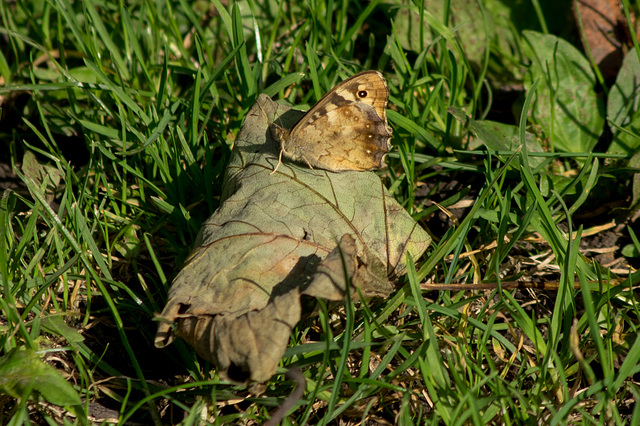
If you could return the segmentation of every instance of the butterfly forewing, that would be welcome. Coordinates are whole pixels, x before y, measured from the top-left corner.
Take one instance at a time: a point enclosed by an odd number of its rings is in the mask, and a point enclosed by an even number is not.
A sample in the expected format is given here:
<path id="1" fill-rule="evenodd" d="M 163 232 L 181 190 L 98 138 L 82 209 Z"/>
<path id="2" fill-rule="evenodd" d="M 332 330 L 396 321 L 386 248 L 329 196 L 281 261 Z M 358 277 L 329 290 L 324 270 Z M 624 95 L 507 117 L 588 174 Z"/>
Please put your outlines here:
<path id="1" fill-rule="evenodd" d="M 388 87 L 385 79 L 378 71 L 365 71 L 350 78 L 341 83 L 334 89 L 338 95 L 353 101 L 355 100 L 374 107 L 379 117 L 386 121 L 386 111 L 389 95 Z"/>

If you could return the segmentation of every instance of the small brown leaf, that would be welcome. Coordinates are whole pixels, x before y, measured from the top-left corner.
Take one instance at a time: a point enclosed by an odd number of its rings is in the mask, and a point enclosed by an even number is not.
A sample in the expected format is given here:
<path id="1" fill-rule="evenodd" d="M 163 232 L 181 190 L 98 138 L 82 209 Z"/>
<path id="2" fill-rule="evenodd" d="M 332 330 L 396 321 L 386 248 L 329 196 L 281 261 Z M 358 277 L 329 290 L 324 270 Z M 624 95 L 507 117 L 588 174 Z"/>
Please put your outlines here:
<path id="1" fill-rule="evenodd" d="M 617 0 L 580 0 L 573 4 L 579 11 L 579 16 L 582 20 L 584 30 L 583 39 L 583 44 L 588 45 L 594 60 L 605 78 L 615 77 L 622 62 L 623 55 L 622 44 L 619 37 L 623 34 L 617 29 L 624 27 L 625 19 L 621 9 L 621 3 Z M 578 11 L 574 10 L 574 14 L 578 15 Z"/>

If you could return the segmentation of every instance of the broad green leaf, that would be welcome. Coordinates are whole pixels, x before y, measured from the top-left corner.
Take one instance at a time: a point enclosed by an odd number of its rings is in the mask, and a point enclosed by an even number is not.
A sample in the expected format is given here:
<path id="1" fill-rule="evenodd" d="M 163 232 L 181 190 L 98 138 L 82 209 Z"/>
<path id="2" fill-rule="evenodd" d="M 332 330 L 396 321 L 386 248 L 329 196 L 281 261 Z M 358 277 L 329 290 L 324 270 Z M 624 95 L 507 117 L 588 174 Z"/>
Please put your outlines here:
<path id="1" fill-rule="evenodd" d="M 471 129 L 479 140 L 490 148 L 497 151 L 515 151 L 519 146 L 519 130 L 517 126 L 505 124 L 488 120 L 475 120 L 470 123 Z M 539 153 L 543 151 L 538 138 L 526 131 L 525 136 L 526 147 L 529 153 Z M 534 157 L 529 157 L 530 167 L 536 167 L 545 159 Z"/>
<path id="2" fill-rule="evenodd" d="M 532 63 L 525 77 L 525 90 L 529 90 L 533 82 L 538 78 L 543 78 L 535 94 L 530 118 L 533 123 L 540 126 L 543 133 L 550 139 L 553 150 L 569 152 L 590 152 L 597 142 L 603 130 L 604 120 L 603 103 L 594 90 L 595 78 L 588 61 L 578 50 L 566 41 L 551 35 L 545 35 L 531 31 L 523 31 L 526 42 L 523 50 Z"/>
<path id="3" fill-rule="evenodd" d="M 553 191 L 560 193 L 565 193 L 565 189 L 572 183 L 573 179 L 561 175 L 548 173 L 540 173 L 539 189 L 544 197 L 550 197 Z M 565 195 L 574 195 L 576 192 L 576 188 L 571 188 Z"/>
<path id="4" fill-rule="evenodd" d="M 633 244 L 627 244 L 622 248 L 621 253 L 624 257 L 634 257 L 632 258 L 640 257 L 640 253 Z"/>
<path id="5" fill-rule="evenodd" d="M 611 128 L 614 138 L 607 152 L 615 154 L 623 154 L 631 156 L 640 151 L 640 63 L 636 50 L 630 50 L 624 60 L 615 82 L 609 94 L 607 106 L 607 115 L 612 124 Z"/>
<path id="6" fill-rule="evenodd" d="M 397 35 L 397 39 L 401 47 L 405 50 L 412 51 L 418 53 L 422 51 L 429 46 L 433 38 L 427 22 L 424 16 L 420 19 L 420 9 L 416 6 L 399 7 L 393 20 L 394 27 L 394 31 Z"/>
<path id="7" fill-rule="evenodd" d="M 609 93 L 607 104 L 607 118 L 613 123 L 612 131 L 615 136 L 619 131 L 618 128 L 631 124 L 631 122 L 640 117 L 640 62 L 637 52 L 632 48 L 626 55 L 619 71 L 615 82 Z"/>
<path id="8" fill-rule="evenodd" d="M 468 149 L 476 149 L 481 145 L 485 145 L 492 150 L 497 151 L 515 151 L 519 146 L 519 127 L 488 120 L 470 120 L 469 127 L 476 137 L 470 141 Z M 526 131 L 525 136 L 526 147 L 529 153 L 541 152 L 543 151 L 538 139 L 532 134 Z M 469 118 L 461 108 L 449 107 L 449 112 L 455 116 L 464 125 Z M 541 158 L 529 157 L 530 167 L 535 168 L 545 160 Z M 519 160 L 515 159 L 514 164 L 518 164 Z"/>
<path id="9" fill-rule="evenodd" d="M 32 351 L 14 348 L 5 355 L 0 361 L 0 393 L 5 393 L 17 398 L 30 394 L 32 389 L 38 392 L 49 402 L 60 406 L 79 406 L 81 402 L 80 398 L 74 388 L 58 372 L 55 368 L 41 361 L 39 357 Z"/>
<path id="10" fill-rule="evenodd" d="M 611 154 L 622 154 L 630 156 L 640 152 L 640 114 L 636 114 L 637 116 L 633 118 L 633 121 L 624 127 L 619 128 L 607 152 Z"/>
<path id="11" fill-rule="evenodd" d="M 420 52 L 427 48 L 437 36 L 443 34 L 442 27 L 429 25 L 429 14 L 439 23 L 445 22 L 445 12 L 448 11 L 447 21 L 448 27 L 460 41 L 463 47 L 466 59 L 472 62 L 480 62 L 484 55 L 484 51 L 487 47 L 482 11 L 477 1 L 469 0 L 454 0 L 449 2 L 441 1 L 426 1 L 423 12 L 422 23 L 420 17 L 420 10 L 417 6 L 405 7 L 400 7 L 394 19 L 395 28 L 401 45 L 404 49 L 416 52 Z"/>

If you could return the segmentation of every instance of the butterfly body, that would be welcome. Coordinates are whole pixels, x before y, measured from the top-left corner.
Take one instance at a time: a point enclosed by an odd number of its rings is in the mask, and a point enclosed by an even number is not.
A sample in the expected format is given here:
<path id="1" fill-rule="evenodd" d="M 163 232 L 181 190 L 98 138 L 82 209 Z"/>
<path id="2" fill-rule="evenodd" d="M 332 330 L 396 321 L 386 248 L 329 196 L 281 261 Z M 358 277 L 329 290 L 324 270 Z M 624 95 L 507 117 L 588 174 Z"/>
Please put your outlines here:
<path id="1" fill-rule="evenodd" d="M 365 71 L 354 76 L 339 84 L 330 91 L 301 118 L 291 130 L 276 125 L 272 126 L 272 134 L 280 144 L 282 156 L 292 160 L 305 163 L 311 167 L 332 171 L 358 170 L 363 171 L 375 169 L 382 167 L 384 158 L 389 151 L 392 132 L 386 121 L 386 109 L 389 93 L 385 78 L 378 71 Z"/>

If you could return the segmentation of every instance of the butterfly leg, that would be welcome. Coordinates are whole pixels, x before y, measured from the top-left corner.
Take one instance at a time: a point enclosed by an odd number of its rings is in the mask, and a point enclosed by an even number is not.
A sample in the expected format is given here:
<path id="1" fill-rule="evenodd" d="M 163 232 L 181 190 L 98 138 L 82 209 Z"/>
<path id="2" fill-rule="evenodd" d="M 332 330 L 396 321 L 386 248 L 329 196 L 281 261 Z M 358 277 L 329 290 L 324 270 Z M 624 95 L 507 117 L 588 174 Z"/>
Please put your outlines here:
<path id="1" fill-rule="evenodd" d="M 315 171 L 314 167 L 313 167 L 309 161 L 307 161 L 307 159 L 303 157 L 303 158 L 305 162 L 311 170 Z"/>
<path id="2" fill-rule="evenodd" d="M 318 174 L 316 170 L 307 159 L 303 156 L 302 155 L 302 159 L 314 173 L 315 174 L 317 175 Z"/>
<path id="3" fill-rule="evenodd" d="M 271 175 L 275 174 L 277 170 L 282 162 L 282 159 L 283 151 L 281 148 L 280 152 L 277 165 L 276 166 L 272 172 L 269 174 Z"/>

